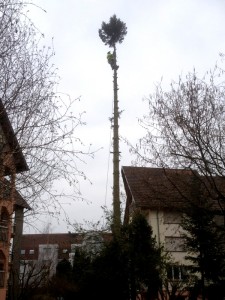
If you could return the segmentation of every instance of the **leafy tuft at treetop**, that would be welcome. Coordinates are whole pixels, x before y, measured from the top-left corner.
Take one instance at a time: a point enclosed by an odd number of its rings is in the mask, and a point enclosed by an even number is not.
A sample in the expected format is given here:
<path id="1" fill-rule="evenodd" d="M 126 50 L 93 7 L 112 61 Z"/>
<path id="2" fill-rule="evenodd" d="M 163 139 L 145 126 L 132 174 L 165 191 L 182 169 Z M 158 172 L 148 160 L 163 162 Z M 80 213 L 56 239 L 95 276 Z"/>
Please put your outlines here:
<path id="1" fill-rule="evenodd" d="M 99 28 L 99 35 L 104 44 L 109 46 L 110 47 L 115 47 L 115 44 L 119 42 L 120 43 L 122 43 L 124 39 L 124 37 L 127 33 L 127 29 L 126 24 L 116 17 L 115 13 L 112 17 L 110 17 L 109 23 L 102 22 L 102 26 L 100 30 Z"/>

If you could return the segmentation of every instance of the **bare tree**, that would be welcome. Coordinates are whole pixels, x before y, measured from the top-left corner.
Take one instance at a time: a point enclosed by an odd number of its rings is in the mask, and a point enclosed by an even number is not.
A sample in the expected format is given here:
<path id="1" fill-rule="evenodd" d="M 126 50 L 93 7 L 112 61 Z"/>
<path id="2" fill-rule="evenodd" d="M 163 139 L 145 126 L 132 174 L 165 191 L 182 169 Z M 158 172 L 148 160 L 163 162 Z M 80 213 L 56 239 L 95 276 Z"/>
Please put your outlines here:
<path id="1" fill-rule="evenodd" d="M 40 46 L 43 41 L 43 36 L 35 26 L 26 14 L 27 6 L 31 5 L 23 1 L 9 0 L 0 0 L 0 97 L 7 112 L 16 136 L 29 167 L 29 171 L 19 175 L 17 179 L 17 187 L 33 209 L 33 214 L 45 213 L 57 216 L 61 211 L 60 198 L 66 196 L 75 199 L 81 198 L 78 181 L 80 176 L 85 177 L 83 173 L 77 166 L 78 161 L 83 160 L 85 154 L 91 154 L 90 149 L 86 149 L 78 137 L 77 130 L 79 126 L 83 125 L 81 113 L 76 112 L 76 100 L 57 92 L 57 87 L 59 80 L 56 67 L 51 62 L 54 52 L 52 48 Z M 66 195 L 62 189 L 56 188 L 53 183 L 60 181 L 60 186 L 67 185 L 71 186 L 71 195 Z"/>
<path id="2" fill-rule="evenodd" d="M 38 290 L 44 287 L 48 286 L 52 276 L 51 273 L 52 263 L 50 260 L 48 264 L 42 261 L 29 261 L 23 260 L 25 261 L 21 261 L 21 268 L 20 279 L 19 277 L 20 283 L 18 293 L 18 295 L 14 298 L 12 294 L 10 299 L 19 299 L 23 300 L 27 299 L 31 299 L 32 296 L 37 294 Z"/>
<path id="3" fill-rule="evenodd" d="M 224 215 L 224 209 L 225 191 L 224 187 L 225 171 L 225 137 L 224 133 L 225 125 L 225 87 L 223 77 L 225 72 L 217 66 L 209 72 L 202 78 L 198 78 L 196 71 L 187 75 L 185 79 L 179 78 L 178 82 L 172 82 L 169 91 L 164 91 L 161 83 L 157 84 L 155 93 L 146 99 L 149 108 L 148 112 L 139 123 L 146 129 L 146 134 L 139 142 L 137 146 L 132 148 L 132 151 L 137 154 L 137 163 L 142 165 L 147 164 L 164 168 L 177 168 L 187 169 L 191 171 L 193 175 L 198 177 L 198 181 L 204 190 L 207 197 L 217 201 Z"/>
<path id="4" fill-rule="evenodd" d="M 224 182 L 225 178 L 225 137 L 224 133 L 225 125 L 225 85 L 223 69 L 216 65 L 212 71 L 207 72 L 203 78 L 199 78 L 196 72 L 190 73 L 184 78 L 179 78 L 178 82 L 172 82 L 169 89 L 165 92 L 161 81 L 156 87 L 155 93 L 146 99 L 148 106 L 148 112 L 139 123 L 146 130 L 146 134 L 132 150 L 137 156 L 136 164 L 156 166 L 165 170 L 173 168 L 177 170 L 178 180 L 167 178 L 183 200 L 183 205 L 181 212 L 191 218 L 191 226 L 185 227 L 183 222 L 182 227 L 189 234 L 184 238 L 190 237 L 189 242 L 191 241 L 197 258 L 205 255 L 206 262 L 201 271 L 201 275 L 211 267 L 209 256 L 212 255 L 213 266 L 218 263 L 221 267 L 215 272 L 218 276 L 218 270 L 224 270 L 224 254 L 225 192 Z M 210 231 L 214 229 L 209 219 L 210 213 L 216 223 L 213 235 L 218 242 L 209 238 Z M 180 169 L 186 169 L 189 175 L 183 178 L 183 187 L 179 186 L 178 181 L 182 181 Z M 204 275 L 200 278 L 201 284 L 202 299 L 205 299 Z M 221 251 L 223 259 L 219 260 L 213 247 L 218 247 Z M 200 230 L 198 236 L 193 235 L 198 229 L 198 221 Z M 203 203 L 208 206 L 205 217 Z M 205 254 L 201 249 L 203 244 Z M 201 236 L 201 245 L 198 244 Z M 204 217 L 206 222 L 202 223 Z M 191 280 L 196 278 L 190 276 Z M 190 194 L 185 194 L 188 190 Z M 196 221 L 194 225 L 194 216 Z"/>

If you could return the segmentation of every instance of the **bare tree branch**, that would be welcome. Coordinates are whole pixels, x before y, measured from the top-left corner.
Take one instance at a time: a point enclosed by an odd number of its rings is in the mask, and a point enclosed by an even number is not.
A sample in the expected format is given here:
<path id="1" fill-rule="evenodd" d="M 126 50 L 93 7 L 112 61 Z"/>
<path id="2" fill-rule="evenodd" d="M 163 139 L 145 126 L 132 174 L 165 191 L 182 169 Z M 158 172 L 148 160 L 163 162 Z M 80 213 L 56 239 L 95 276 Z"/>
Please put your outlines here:
<path id="1" fill-rule="evenodd" d="M 76 104 L 79 99 L 72 99 L 67 95 L 56 92 L 59 81 L 56 67 L 51 62 L 54 55 L 54 48 L 40 46 L 43 41 L 43 36 L 29 18 L 26 12 L 30 4 L 23 1 L 4 0 L 0 2 L 0 96 L 13 127 L 17 139 L 25 156 L 29 168 L 28 172 L 19 175 L 17 179 L 17 187 L 33 209 L 32 215 L 44 212 L 50 213 L 56 216 L 63 210 L 59 200 L 68 195 L 53 184 L 58 181 L 63 186 L 69 185 L 71 190 L 69 197 L 74 200 L 82 198 L 79 188 L 79 178 L 86 176 L 78 167 L 78 163 L 85 160 L 86 155 L 94 156 L 92 151 L 82 143 L 78 136 L 78 130 L 84 123 L 82 119 L 83 113 L 77 112 Z"/>

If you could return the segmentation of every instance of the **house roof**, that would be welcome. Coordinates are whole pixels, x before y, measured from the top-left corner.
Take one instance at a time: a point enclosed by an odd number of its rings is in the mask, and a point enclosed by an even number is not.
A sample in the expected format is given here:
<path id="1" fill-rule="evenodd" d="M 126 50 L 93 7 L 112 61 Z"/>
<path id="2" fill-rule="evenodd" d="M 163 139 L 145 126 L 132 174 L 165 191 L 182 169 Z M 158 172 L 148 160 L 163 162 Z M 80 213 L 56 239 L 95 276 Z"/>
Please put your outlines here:
<path id="1" fill-rule="evenodd" d="M 182 169 L 170 169 L 156 168 L 136 167 L 124 166 L 122 169 L 122 175 L 127 196 L 126 210 L 124 214 L 128 213 L 128 208 L 132 203 L 136 208 L 147 209 L 183 209 L 185 204 L 196 199 L 199 200 L 199 190 L 202 196 L 204 192 L 204 197 L 211 198 L 212 201 L 213 190 L 210 187 L 210 182 L 206 177 L 197 175 L 199 174 L 190 170 Z M 214 181 L 220 189 L 225 194 L 225 182 L 223 177 L 215 177 Z M 218 201 L 214 199 L 211 203 L 215 209 L 221 209 L 218 204 Z"/>
<path id="2" fill-rule="evenodd" d="M 7 141 L 9 145 L 13 152 L 14 162 L 15 160 L 16 169 L 17 173 L 18 173 L 29 170 L 25 159 L 15 134 L 13 130 L 12 126 L 5 108 L 0 98 L 0 124 L 1 126 Z"/>
<path id="3" fill-rule="evenodd" d="M 17 207 L 21 207 L 26 209 L 31 210 L 31 208 L 24 198 L 21 195 L 16 188 L 15 193 L 15 204 Z M 10 193 L 12 186 L 9 180 L 8 180 L 4 178 L 3 181 L 4 182 L 0 181 L 0 189 L 4 190 L 3 191 L 3 196 L 6 201 L 10 196 Z M 10 199 L 11 201 L 11 198 Z"/>
<path id="4" fill-rule="evenodd" d="M 15 203 L 16 201 L 15 205 L 19 207 L 25 208 L 26 209 L 31 210 L 31 208 L 27 202 L 20 194 L 16 189 L 15 198 Z"/>
<path id="5" fill-rule="evenodd" d="M 187 170 L 168 169 L 158 168 L 135 167 L 124 166 L 122 169 L 122 175 L 126 191 L 135 202 L 136 207 L 149 208 L 163 208 L 167 207 L 183 205 L 184 198 L 190 198 L 190 185 L 192 181 L 193 176 L 191 172 Z"/>

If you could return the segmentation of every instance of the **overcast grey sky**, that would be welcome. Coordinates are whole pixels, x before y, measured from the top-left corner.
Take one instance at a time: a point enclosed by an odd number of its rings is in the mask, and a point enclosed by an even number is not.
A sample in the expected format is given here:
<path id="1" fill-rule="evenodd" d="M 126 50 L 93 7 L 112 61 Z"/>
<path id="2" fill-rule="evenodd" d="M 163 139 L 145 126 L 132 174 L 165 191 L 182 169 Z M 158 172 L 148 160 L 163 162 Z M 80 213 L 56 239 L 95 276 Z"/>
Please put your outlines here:
<path id="1" fill-rule="evenodd" d="M 79 130 L 79 134 L 86 145 L 92 144 L 93 149 L 103 148 L 96 153 L 95 159 L 87 159 L 86 164 L 80 166 L 84 171 L 93 184 L 84 181 L 80 182 L 81 191 L 90 204 L 77 202 L 72 205 L 65 204 L 65 209 L 69 214 L 71 221 L 98 220 L 102 214 L 101 206 L 105 204 L 111 209 L 112 193 L 112 155 L 109 161 L 109 176 L 108 187 L 106 187 L 110 139 L 110 124 L 109 119 L 112 113 L 113 92 L 112 87 L 112 71 L 106 60 L 108 47 L 103 44 L 98 35 L 98 30 L 101 26 L 102 21 L 108 22 L 110 17 L 115 14 L 127 25 L 128 33 L 122 44 L 118 45 L 118 56 L 119 108 L 123 111 L 120 121 L 120 135 L 127 138 L 134 143 L 141 137 L 142 131 L 138 124 L 138 120 L 148 108 L 142 100 L 154 91 L 154 85 L 163 78 L 163 83 L 166 88 L 171 80 L 177 80 L 180 74 L 184 75 L 195 68 L 198 74 L 202 74 L 214 66 L 219 57 L 220 52 L 225 52 L 225 1 L 221 0 L 121 0 L 33 0 L 34 3 L 45 9 L 46 13 L 36 8 L 32 11 L 31 16 L 37 26 L 45 35 L 45 41 L 48 46 L 53 36 L 55 53 L 54 62 L 58 68 L 61 79 L 58 90 L 69 94 L 74 98 L 81 96 L 81 100 L 77 109 L 87 111 L 84 120 L 88 124 Z M 132 158 L 126 146 L 121 143 L 121 165 L 131 165 Z M 59 226 L 52 220 L 46 220 L 53 223 L 51 231 L 58 232 L 68 231 L 66 225 L 62 221 Z"/>

